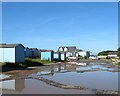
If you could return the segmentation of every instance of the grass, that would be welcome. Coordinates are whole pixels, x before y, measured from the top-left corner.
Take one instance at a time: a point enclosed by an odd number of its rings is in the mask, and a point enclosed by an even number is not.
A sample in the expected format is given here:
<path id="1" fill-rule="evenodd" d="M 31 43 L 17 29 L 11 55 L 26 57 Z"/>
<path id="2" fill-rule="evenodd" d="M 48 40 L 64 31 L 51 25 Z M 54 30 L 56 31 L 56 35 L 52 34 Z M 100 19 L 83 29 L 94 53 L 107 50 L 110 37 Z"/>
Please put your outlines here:
<path id="1" fill-rule="evenodd" d="M 0 62 L 0 67 L 6 65 L 6 63 L 4 62 Z"/>
<path id="2" fill-rule="evenodd" d="M 18 68 L 24 68 L 32 66 L 41 66 L 48 63 L 55 63 L 48 60 L 40 60 L 39 58 L 35 59 L 31 58 L 25 58 L 25 62 L 17 63 L 10 63 L 0 62 L 0 67 L 5 67 Z"/>
<path id="3" fill-rule="evenodd" d="M 55 63 L 47 60 L 40 60 L 39 58 L 35 59 L 29 58 L 25 58 L 25 62 L 17 63 L 4 63 L 0 62 L 0 67 L 2 67 L 2 71 L 4 72 L 5 71 L 14 70 L 18 69 L 16 70 L 23 70 L 27 68 L 27 67 L 36 66 L 44 66 L 44 64 L 51 63 Z"/>
<path id="4" fill-rule="evenodd" d="M 0 62 L 0 69 L 3 73 L 4 72 L 12 70 L 27 70 L 25 69 L 29 70 L 28 69 L 27 67 L 36 66 L 45 66 L 43 65 L 49 63 L 53 63 L 53 62 L 46 60 L 40 60 L 38 57 L 37 59 L 25 58 L 25 62 L 17 63 L 4 63 Z M 2 68 L 2 69 L 1 70 L 1 68 Z"/>
<path id="5" fill-rule="evenodd" d="M 23 64 L 27 66 L 39 66 L 43 65 L 47 63 L 54 63 L 48 60 L 40 60 L 39 58 L 33 59 L 29 58 L 25 58 L 25 62 Z"/>
<path id="6" fill-rule="evenodd" d="M 118 62 L 117 65 L 120 66 L 120 62 Z"/>

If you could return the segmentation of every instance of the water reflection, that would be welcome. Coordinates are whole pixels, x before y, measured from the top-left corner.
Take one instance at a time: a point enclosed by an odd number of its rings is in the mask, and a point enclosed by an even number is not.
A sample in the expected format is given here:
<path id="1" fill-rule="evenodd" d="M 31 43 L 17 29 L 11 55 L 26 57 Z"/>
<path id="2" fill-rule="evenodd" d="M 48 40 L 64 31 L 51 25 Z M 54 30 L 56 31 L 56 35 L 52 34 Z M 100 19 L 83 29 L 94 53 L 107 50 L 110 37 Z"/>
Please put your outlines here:
<path id="1" fill-rule="evenodd" d="M 118 90 L 118 73 L 108 72 L 102 72 L 99 71 L 95 72 L 88 72 L 84 73 L 80 74 L 82 73 L 71 72 L 62 74 L 62 73 L 55 74 L 55 75 L 51 77 L 45 76 L 41 76 L 43 77 L 50 80 L 64 84 L 71 85 L 77 85 L 86 87 L 91 89 L 95 89 L 108 90 Z"/>
<path id="2" fill-rule="evenodd" d="M 97 71 L 111 71 L 116 72 L 120 69 L 116 67 L 111 68 L 109 64 L 105 63 L 86 63 L 86 66 L 81 66 L 74 64 L 69 64 L 63 63 L 65 64 L 60 64 L 47 67 L 43 68 L 42 71 L 37 72 L 36 74 L 38 75 L 45 76 L 43 75 L 52 76 L 56 73 L 60 73 L 71 72 L 78 72 L 82 71 L 87 72 L 91 72 L 92 70 Z"/>
<path id="3" fill-rule="evenodd" d="M 0 80 L 7 78 L 11 77 L 9 76 L 11 75 L 1 74 L 0 75 Z"/>
<path id="4" fill-rule="evenodd" d="M 110 90 L 118 90 L 118 73 L 120 72 L 108 72 L 111 70 L 113 71 L 119 69 L 108 63 L 101 63 L 97 62 L 95 63 L 91 62 L 93 63 L 87 63 L 86 66 L 82 66 L 74 64 L 63 63 L 61 64 L 48 66 L 44 66 L 39 70 L 35 73 L 28 76 L 30 76 L 34 75 L 39 77 L 39 76 L 44 78 L 50 80 L 63 84 L 72 85 L 77 85 L 86 87 L 92 89 Z M 28 92 L 34 93 L 43 94 L 47 92 L 48 94 L 52 94 L 56 92 L 61 94 L 62 92 L 65 93 L 73 93 L 73 94 L 77 93 L 81 94 L 80 92 L 82 91 L 78 90 L 74 90 L 70 89 L 70 90 L 59 88 L 49 85 L 41 81 L 36 80 L 34 79 L 30 80 L 18 79 L 14 79 L 16 80 L 3 81 L 3 89 L 13 90 L 17 92 L 19 91 L 21 93 L 30 93 Z M 87 94 L 85 93 L 89 91 L 88 90 L 84 90 L 83 94 Z M 98 71 L 91 72 L 90 70 L 94 70 L 94 69 Z M 84 73 L 79 73 L 80 71 L 84 71 Z M 102 71 L 105 70 L 107 71 Z"/>
<path id="5" fill-rule="evenodd" d="M 64 72 L 68 71 L 65 69 L 67 69 L 67 65 L 65 64 L 58 64 L 60 65 L 51 66 L 48 68 L 43 68 L 43 70 L 36 73 L 36 75 L 41 75 L 42 76 L 43 75 L 52 76 L 56 73 Z"/>
<path id="6" fill-rule="evenodd" d="M 25 80 L 23 79 L 17 79 L 13 80 L 11 80 L 1 81 L 0 84 L 1 85 L 3 86 L 0 86 L 0 88 L 13 91 L 20 92 L 25 88 Z"/>
<path id="7" fill-rule="evenodd" d="M 80 90 L 68 89 L 64 89 L 52 86 L 41 81 L 34 79 L 25 79 L 25 87 L 22 91 L 22 92 L 13 91 L 7 90 L 3 90 L 3 94 L 95 94 L 90 90 Z"/>
<path id="8" fill-rule="evenodd" d="M 47 79 L 62 83 L 67 84 L 80 85 L 85 86 L 91 88 L 110 90 L 118 90 L 118 74 L 117 69 L 116 67 L 110 68 L 112 67 L 108 68 L 108 66 L 111 66 L 107 64 L 109 63 L 87 63 L 86 65 L 88 66 L 79 66 L 75 64 L 61 64 L 57 66 L 56 65 L 52 66 L 53 67 L 46 69 L 46 68 L 36 74 L 40 73 L 39 76 L 41 73 L 41 76 Z M 111 72 L 111 70 L 116 72 L 115 73 Z M 47 72 L 48 72 L 48 69 L 49 69 L 49 76 Z M 91 71 L 96 70 L 93 72 Z M 95 82 L 95 86 L 94 84 Z M 81 73 L 83 74 L 80 74 Z M 53 75 L 50 75 L 51 74 Z"/>

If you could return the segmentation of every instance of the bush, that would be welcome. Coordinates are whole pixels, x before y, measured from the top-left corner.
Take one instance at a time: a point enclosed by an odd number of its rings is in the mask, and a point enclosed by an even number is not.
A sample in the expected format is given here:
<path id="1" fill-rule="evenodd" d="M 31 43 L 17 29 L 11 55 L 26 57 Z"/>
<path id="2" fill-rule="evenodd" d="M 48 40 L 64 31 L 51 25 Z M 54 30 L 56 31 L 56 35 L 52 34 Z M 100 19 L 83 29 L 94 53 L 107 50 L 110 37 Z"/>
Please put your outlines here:
<path id="1" fill-rule="evenodd" d="M 6 64 L 5 62 L 0 62 L 0 67 L 3 66 L 7 65 Z"/>
<path id="2" fill-rule="evenodd" d="M 120 62 L 118 62 L 119 67 L 120 66 Z"/>
<path id="3" fill-rule="evenodd" d="M 98 56 L 102 55 L 103 56 L 107 56 L 109 52 L 115 52 L 111 50 L 107 50 L 109 51 L 103 51 L 98 53 Z"/>
<path id="4" fill-rule="evenodd" d="M 78 55 L 78 59 L 84 59 L 84 57 L 80 55 Z"/>

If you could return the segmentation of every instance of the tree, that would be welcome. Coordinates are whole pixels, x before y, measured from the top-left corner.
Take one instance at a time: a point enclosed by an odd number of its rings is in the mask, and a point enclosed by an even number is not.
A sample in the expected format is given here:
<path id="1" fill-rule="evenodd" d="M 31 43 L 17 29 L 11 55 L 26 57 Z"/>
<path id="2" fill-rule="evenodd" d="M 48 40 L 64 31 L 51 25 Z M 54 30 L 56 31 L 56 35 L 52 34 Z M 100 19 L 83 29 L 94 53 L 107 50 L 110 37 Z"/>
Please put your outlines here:
<path id="1" fill-rule="evenodd" d="M 118 56 L 120 59 L 120 48 L 118 48 Z"/>
<path id="2" fill-rule="evenodd" d="M 118 51 L 120 51 L 120 48 L 118 48 Z"/>
<path id="3" fill-rule="evenodd" d="M 106 50 L 108 51 L 103 51 L 98 53 L 98 56 L 102 55 L 103 56 L 107 56 L 109 52 L 115 52 L 111 50 Z"/>

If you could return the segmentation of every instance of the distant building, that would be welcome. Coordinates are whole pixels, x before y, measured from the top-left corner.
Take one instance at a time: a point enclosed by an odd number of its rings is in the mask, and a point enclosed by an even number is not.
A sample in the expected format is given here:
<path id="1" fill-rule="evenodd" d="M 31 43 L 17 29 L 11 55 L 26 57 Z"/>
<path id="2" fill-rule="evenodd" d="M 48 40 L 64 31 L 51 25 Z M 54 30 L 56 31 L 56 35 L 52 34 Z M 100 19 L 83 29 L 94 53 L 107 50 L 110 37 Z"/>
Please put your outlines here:
<path id="1" fill-rule="evenodd" d="M 31 49 L 27 47 L 26 46 L 24 50 L 25 54 L 25 58 L 26 57 L 32 58 L 32 49 Z"/>
<path id="2" fill-rule="evenodd" d="M 31 48 L 32 52 L 32 58 L 36 58 L 39 57 L 39 50 L 36 48 Z"/>
<path id="3" fill-rule="evenodd" d="M 107 59 L 107 56 L 101 55 L 96 57 L 99 59 Z"/>
<path id="4" fill-rule="evenodd" d="M 79 55 L 85 58 L 89 58 L 90 56 L 90 52 L 88 51 L 78 51 L 80 52 L 76 52 L 76 53 L 77 58 Z"/>
<path id="5" fill-rule="evenodd" d="M 0 44 L 0 62 L 9 62 L 13 63 L 18 62 L 24 62 L 25 60 L 24 49 L 25 47 L 21 44 Z"/>
<path id="6" fill-rule="evenodd" d="M 62 46 L 64 47 L 59 47 L 58 50 L 58 52 L 65 52 L 66 53 L 66 57 L 74 57 L 76 53 L 76 48 L 77 50 L 76 46 Z"/>
<path id="7" fill-rule="evenodd" d="M 108 58 L 118 58 L 118 52 L 116 51 L 114 52 L 109 52 L 108 54 Z"/>
<path id="8" fill-rule="evenodd" d="M 97 58 L 97 56 L 95 55 L 90 55 L 89 59 L 96 60 Z"/>
<path id="9" fill-rule="evenodd" d="M 52 50 L 39 50 L 39 52 L 41 60 L 46 60 L 53 61 L 54 58 L 53 57 L 54 51 Z"/>

